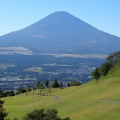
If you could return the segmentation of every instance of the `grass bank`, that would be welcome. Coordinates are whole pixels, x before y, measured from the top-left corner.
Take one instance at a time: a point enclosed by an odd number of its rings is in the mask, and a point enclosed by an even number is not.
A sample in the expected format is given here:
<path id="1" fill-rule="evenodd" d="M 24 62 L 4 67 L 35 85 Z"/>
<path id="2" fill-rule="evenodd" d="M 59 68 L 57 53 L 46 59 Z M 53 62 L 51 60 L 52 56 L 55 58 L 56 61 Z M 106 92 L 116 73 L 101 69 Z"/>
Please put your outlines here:
<path id="1" fill-rule="evenodd" d="M 76 87 L 71 87 L 63 89 L 58 88 L 56 89 L 52 89 L 52 96 L 46 96 L 38 97 L 37 93 L 39 92 L 38 90 L 28 93 L 28 95 L 19 95 L 12 97 L 1 98 L 3 99 L 1 100 L 5 100 L 4 108 L 9 112 L 9 114 L 8 118 L 11 118 L 11 120 L 16 117 L 20 119 L 27 113 L 33 110 L 33 109 L 44 108 L 46 109 L 53 108 L 57 109 L 59 112 L 59 116 L 64 117 L 68 116 L 69 117 L 73 120 L 119 120 L 120 118 L 120 72 L 119 65 L 115 70 L 111 70 L 107 76 L 105 77 L 101 77 L 99 81 L 97 82 L 94 80 L 86 84 Z M 59 99 L 55 100 L 55 96 L 59 96 Z"/>

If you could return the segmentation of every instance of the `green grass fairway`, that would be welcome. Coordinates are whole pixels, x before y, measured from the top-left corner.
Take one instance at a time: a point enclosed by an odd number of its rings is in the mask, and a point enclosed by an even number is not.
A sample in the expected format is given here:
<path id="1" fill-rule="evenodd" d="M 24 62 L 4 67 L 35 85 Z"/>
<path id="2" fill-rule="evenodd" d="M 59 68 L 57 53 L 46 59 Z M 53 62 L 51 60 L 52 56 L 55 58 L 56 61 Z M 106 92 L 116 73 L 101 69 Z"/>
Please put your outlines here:
<path id="1" fill-rule="evenodd" d="M 52 89 L 53 93 L 53 96 L 46 96 L 38 97 L 37 95 L 38 91 L 35 91 L 34 94 L 28 93 L 28 95 L 26 96 L 18 95 L 14 97 L 10 97 L 4 98 L 5 102 L 4 106 L 9 113 L 9 118 L 13 119 L 13 118 L 17 117 L 20 118 L 24 116 L 27 113 L 34 109 L 41 108 L 46 108 L 46 109 L 50 108 L 54 108 L 58 110 L 61 117 L 69 116 L 72 120 L 104 120 L 119 120 L 120 118 L 120 79 L 116 78 L 111 78 L 104 80 L 100 81 L 97 83 L 93 81 L 87 84 L 77 87 L 72 87 L 64 89 Z M 54 100 L 54 96 L 59 96 L 59 100 Z"/>
<path id="2" fill-rule="evenodd" d="M 9 112 L 9 114 L 8 118 L 11 118 L 11 120 L 16 117 L 20 119 L 27 113 L 33 110 L 33 109 L 44 108 L 46 109 L 53 108 L 57 109 L 59 113 L 58 113 L 60 117 L 65 117 L 67 116 L 71 118 L 71 120 L 120 120 L 120 75 L 118 71 L 114 71 L 118 73 L 115 74 L 112 70 L 113 78 L 110 72 L 106 77 L 103 77 L 97 82 L 94 80 L 86 84 L 77 87 L 73 87 L 62 89 L 52 89 L 53 96 L 46 96 L 38 97 L 37 95 L 38 91 L 37 90 L 33 93 L 35 94 L 30 93 L 26 96 L 19 95 L 12 97 L 1 98 L 3 99 L 1 100 L 5 100 L 4 108 Z M 59 96 L 59 100 L 55 100 L 54 98 L 55 96 Z M 116 69 L 119 70 L 120 72 L 120 69 Z"/>

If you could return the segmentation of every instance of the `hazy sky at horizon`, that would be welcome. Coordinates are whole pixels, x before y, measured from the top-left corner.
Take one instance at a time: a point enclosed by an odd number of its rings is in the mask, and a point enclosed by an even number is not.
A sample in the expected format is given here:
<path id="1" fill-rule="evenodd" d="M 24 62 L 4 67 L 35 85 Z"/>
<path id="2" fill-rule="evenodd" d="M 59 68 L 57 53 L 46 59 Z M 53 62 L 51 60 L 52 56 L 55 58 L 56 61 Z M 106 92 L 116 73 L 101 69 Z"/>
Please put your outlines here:
<path id="1" fill-rule="evenodd" d="M 0 22 L 0 36 L 6 34 L 10 32 L 16 31 L 20 29 L 24 28 L 40 20 L 50 14 L 56 11 L 65 11 L 71 14 L 93 26 L 101 30 L 106 32 L 120 37 L 120 0 L 0 0 L 0 17 L 1 15 Z"/>

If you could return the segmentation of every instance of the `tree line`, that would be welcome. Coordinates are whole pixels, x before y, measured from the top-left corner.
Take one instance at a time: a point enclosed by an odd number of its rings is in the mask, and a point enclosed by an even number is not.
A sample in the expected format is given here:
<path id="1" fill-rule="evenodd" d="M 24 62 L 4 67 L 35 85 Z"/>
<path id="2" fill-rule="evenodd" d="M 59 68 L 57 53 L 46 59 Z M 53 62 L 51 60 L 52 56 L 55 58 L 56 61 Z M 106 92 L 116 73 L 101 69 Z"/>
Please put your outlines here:
<path id="1" fill-rule="evenodd" d="M 111 53 L 106 59 L 106 62 L 101 65 L 100 67 L 95 69 L 92 73 L 93 80 L 94 79 L 98 80 L 101 76 L 103 76 L 107 75 L 111 68 L 117 64 L 118 65 L 120 65 L 120 51 L 116 51 L 118 52 Z"/>
<path id="2" fill-rule="evenodd" d="M 40 91 L 40 95 L 42 91 L 42 90 L 46 88 L 49 88 L 50 91 L 50 88 L 62 88 L 74 86 L 82 85 L 83 84 L 79 81 L 72 81 L 65 84 L 62 82 L 58 82 L 58 80 L 56 79 L 52 82 L 51 82 L 48 80 L 47 79 L 43 85 L 43 83 L 39 81 L 36 83 L 35 84 L 33 88 L 29 85 L 27 85 L 24 87 L 20 87 L 16 89 L 16 92 L 13 91 L 15 90 L 8 91 L 4 91 L 0 89 L 0 97 L 14 96 L 15 95 L 23 93 L 24 93 L 26 96 L 28 92 L 33 90 L 33 91 L 37 89 L 41 90 Z"/>

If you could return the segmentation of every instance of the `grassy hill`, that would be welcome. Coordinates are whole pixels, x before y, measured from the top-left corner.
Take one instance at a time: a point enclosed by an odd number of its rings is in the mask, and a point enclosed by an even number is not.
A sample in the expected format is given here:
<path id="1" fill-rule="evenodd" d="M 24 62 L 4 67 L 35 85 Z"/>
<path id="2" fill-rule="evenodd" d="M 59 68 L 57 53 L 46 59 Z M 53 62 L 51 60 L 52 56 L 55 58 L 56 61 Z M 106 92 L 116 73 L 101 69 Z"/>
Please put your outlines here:
<path id="1" fill-rule="evenodd" d="M 11 120 L 16 117 L 20 119 L 22 117 L 27 113 L 33 110 L 33 109 L 42 108 L 48 109 L 50 108 L 54 108 L 58 110 L 59 112 L 59 116 L 64 117 L 68 116 L 69 117 L 73 120 L 119 120 L 120 118 L 120 66 L 115 66 L 108 74 L 107 76 L 103 77 L 100 78 L 98 82 L 94 80 L 86 84 L 76 87 L 71 87 L 63 89 L 51 89 L 52 91 L 53 96 L 45 96 L 39 97 L 37 96 L 38 90 L 35 91 L 27 94 L 27 96 L 19 95 L 13 97 L 1 98 L 6 101 L 5 102 L 4 107 L 8 112 L 9 110 L 9 114 L 8 118 L 11 118 Z M 55 96 L 59 96 L 59 100 L 55 100 L 54 98 Z"/>

